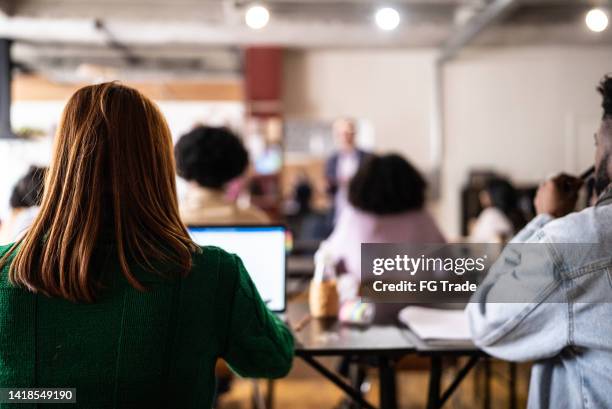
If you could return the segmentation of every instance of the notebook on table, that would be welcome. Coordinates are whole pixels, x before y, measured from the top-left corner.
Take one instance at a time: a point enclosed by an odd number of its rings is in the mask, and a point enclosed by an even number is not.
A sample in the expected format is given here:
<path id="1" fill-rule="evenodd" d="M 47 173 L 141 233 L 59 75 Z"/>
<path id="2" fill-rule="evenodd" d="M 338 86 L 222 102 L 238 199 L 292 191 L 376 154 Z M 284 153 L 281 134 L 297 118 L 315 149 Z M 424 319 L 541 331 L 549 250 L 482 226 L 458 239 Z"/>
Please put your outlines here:
<path id="1" fill-rule="evenodd" d="M 463 341 L 468 342 L 471 340 L 471 336 L 467 317 L 463 309 L 437 309 L 418 306 L 410 306 L 401 310 L 399 314 L 399 320 L 405 325 L 418 337 L 423 341 L 434 342 L 455 341 L 459 342 Z"/>

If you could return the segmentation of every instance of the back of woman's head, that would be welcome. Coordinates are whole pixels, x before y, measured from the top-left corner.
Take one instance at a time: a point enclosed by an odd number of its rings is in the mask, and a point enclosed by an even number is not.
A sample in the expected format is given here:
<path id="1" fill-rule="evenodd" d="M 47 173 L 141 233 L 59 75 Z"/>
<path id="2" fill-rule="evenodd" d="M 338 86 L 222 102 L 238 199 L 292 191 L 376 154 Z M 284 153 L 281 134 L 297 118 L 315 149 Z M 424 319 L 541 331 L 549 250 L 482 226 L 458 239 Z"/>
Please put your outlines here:
<path id="1" fill-rule="evenodd" d="M 424 206 L 425 198 L 426 182 L 418 170 L 411 165 L 408 161 L 398 154 L 389 154 L 381 156 L 372 156 L 366 160 L 352 180 L 349 186 L 349 202 L 358 209 L 379 215 L 393 214 L 420 209 Z"/>
<path id="2" fill-rule="evenodd" d="M 526 221 L 524 216 L 519 206 L 519 194 L 512 184 L 508 180 L 501 178 L 493 178 L 486 183 L 485 188 L 489 198 L 491 206 L 496 208 L 503 212 L 511 221 L 516 231 L 523 227 Z"/>
<path id="3" fill-rule="evenodd" d="M 187 180 L 196 182 L 201 186 L 216 189 L 220 189 L 231 180 L 241 175 L 248 166 L 248 154 L 239 137 L 227 128 L 221 127 L 198 126 L 180 138 L 175 147 L 175 152 L 178 175 Z"/>
<path id="4" fill-rule="evenodd" d="M 491 206 L 495 207 L 501 210 L 505 213 L 510 211 L 516 208 L 518 199 L 516 190 L 511 183 L 504 179 L 500 178 L 495 178 L 488 181 L 485 186 L 485 189 L 490 199 Z"/>
<path id="5" fill-rule="evenodd" d="M 192 253 L 195 248 L 178 216 L 171 136 L 165 120 L 155 104 L 136 90 L 116 83 L 104 83 L 80 88 L 69 100 L 64 110 L 56 135 L 52 162 L 47 175 L 41 209 L 31 228 L 3 260 L 2 265 L 15 253 L 9 269 L 9 279 L 15 285 L 48 295 L 76 301 L 94 301 L 104 284 L 96 275 L 91 256 L 102 241 L 110 242 L 124 276 L 135 288 L 144 289 L 133 272 L 134 265 L 154 273 L 159 265 L 169 266 L 172 273 L 185 274 L 190 270 Z"/>
<path id="6" fill-rule="evenodd" d="M 46 168 L 42 167 L 31 166 L 26 174 L 21 178 L 19 180 L 14 187 L 10 199 L 10 205 L 12 209 L 23 208 L 27 208 L 39 206 L 42 199 L 42 195 Z"/>

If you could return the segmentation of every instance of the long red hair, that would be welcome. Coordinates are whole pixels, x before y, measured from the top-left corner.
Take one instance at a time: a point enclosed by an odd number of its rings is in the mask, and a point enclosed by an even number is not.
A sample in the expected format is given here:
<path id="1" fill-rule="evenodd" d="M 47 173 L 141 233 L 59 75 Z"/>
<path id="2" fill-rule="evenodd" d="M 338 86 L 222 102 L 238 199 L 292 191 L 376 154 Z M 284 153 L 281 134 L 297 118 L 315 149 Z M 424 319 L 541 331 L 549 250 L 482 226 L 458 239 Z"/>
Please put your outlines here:
<path id="1" fill-rule="evenodd" d="M 122 273 L 134 288 L 144 289 L 132 270 L 135 265 L 154 273 L 171 274 L 155 270 L 157 265 L 172 266 L 171 270 L 177 274 L 186 274 L 191 270 L 192 254 L 197 248 L 190 238 L 179 216 L 176 194 L 174 162 L 171 134 L 164 118 L 154 103 L 135 89 L 114 82 L 83 87 L 76 91 L 66 105 L 56 135 L 52 162 L 47 174 L 40 212 L 29 230 L 0 262 L 0 267 L 10 262 L 9 279 L 13 284 L 33 291 L 74 301 L 93 302 L 104 285 L 92 273 L 92 256 L 103 235 L 110 236 Z"/>

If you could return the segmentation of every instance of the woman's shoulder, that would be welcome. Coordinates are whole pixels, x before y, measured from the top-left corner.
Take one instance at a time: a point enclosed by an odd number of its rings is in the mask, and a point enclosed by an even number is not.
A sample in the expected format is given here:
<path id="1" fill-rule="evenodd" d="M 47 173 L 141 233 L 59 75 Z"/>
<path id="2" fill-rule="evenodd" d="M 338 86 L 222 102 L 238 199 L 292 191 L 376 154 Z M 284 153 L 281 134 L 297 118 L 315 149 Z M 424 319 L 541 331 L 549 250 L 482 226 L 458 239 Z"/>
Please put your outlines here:
<path id="1" fill-rule="evenodd" d="M 216 290 L 217 294 L 221 294 L 221 297 L 230 297 L 234 290 L 240 278 L 241 271 L 240 266 L 240 260 L 238 256 L 219 247 L 213 246 L 198 246 L 199 249 L 193 257 L 192 269 L 187 278 L 193 286 L 198 288 L 202 286 L 209 287 L 212 285 Z"/>
<path id="2" fill-rule="evenodd" d="M 513 226 L 511 220 L 500 209 L 490 206 L 492 207 L 485 208 L 478 217 L 477 222 L 497 231 L 508 232 L 513 232 Z"/>
<path id="3" fill-rule="evenodd" d="M 503 212 L 499 209 L 498 208 L 493 206 L 489 206 L 482 210 L 480 214 L 479 213 L 479 218 L 486 219 L 491 219 L 506 220 L 507 218 Z"/>
<path id="4" fill-rule="evenodd" d="M 218 246 L 199 246 L 193 257 L 192 274 L 204 275 L 213 274 L 219 277 L 222 275 L 230 275 L 237 270 L 238 256 L 219 247 Z"/>
<path id="5" fill-rule="evenodd" d="M 206 245 L 199 245 L 197 249 L 193 256 L 194 267 L 200 267 L 204 266 L 210 268 L 218 266 L 229 262 L 233 262 L 235 255 L 221 248 L 216 246 Z"/>

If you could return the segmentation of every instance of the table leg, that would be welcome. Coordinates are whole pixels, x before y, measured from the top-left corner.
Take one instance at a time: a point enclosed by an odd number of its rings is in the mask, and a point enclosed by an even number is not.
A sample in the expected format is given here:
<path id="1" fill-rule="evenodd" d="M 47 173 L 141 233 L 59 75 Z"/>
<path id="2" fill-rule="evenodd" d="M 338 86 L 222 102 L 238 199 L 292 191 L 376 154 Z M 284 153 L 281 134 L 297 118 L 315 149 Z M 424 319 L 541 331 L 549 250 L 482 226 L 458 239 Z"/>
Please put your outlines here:
<path id="1" fill-rule="evenodd" d="M 274 399 L 274 391 L 275 381 L 271 379 L 267 380 L 266 402 L 266 409 L 273 409 Z"/>
<path id="2" fill-rule="evenodd" d="M 380 391 L 380 406 L 384 409 L 397 409 L 396 374 L 393 364 L 389 358 L 384 356 L 379 356 L 379 369 Z"/>
<path id="3" fill-rule="evenodd" d="M 438 401 L 438 407 L 441 408 L 450 398 L 454 392 L 469 373 L 471 369 L 475 367 L 479 360 L 479 356 L 471 356 L 468 361 L 456 374 L 454 379 L 444 392 L 440 397 Z"/>
<path id="4" fill-rule="evenodd" d="M 509 383 L 508 387 L 509 393 L 509 409 L 515 409 L 518 407 L 517 400 L 517 364 L 513 362 L 509 362 Z"/>
<path id="5" fill-rule="evenodd" d="M 475 367 L 479 360 L 479 355 L 472 356 L 464 366 L 459 370 L 451 383 L 442 394 L 441 391 L 442 365 L 442 357 L 434 355 L 435 356 L 431 356 L 431 364 L 428 396 L 427 409 L 439 409 L 445 404 L 454 392 L 469 373 L 471 369 Z"/>
<path id="6" fill-rule="evenodd" d="M 484 370 L 484 379 L 485 383 L 484 386 L 484 390 L 483 409 L 491 409 L 491 386 L 492 376 L 491 365 L 491 361 L 489 357 L 485 357 L 483 362 Z"/>
<path id="7" fill-rule="evenodd" d="M 366 370 L 365 365 L 358 361 L 349 364 L 349 378 L 353 389 L 363 397 L 363 393 L 362 388 L 366 378 Z"/>
<path id="8" fill-rule="evenodd" d="M 427 405 L 427 409 L 438 409 L 440 406 L 440 390 L 441 386 L 442 366 L 442 359 L 438 356 L 431 356 L 431 363 L 429 385 L 428 398 Z"/>
<path id="9" fill-rule="evenodd" d="M 354 390 L 351 386 L 344 382 L 342 378 L 327 368 L 314 358 L 308 355 L 300 355 L 301 360 L 302 359 L 314 369 L 334 384 L 343 391 L 356 403 L 366 409 L 377 409 L 362 397 L 361 391 Z M 387 408 L 383 406 L 384 409 L 388 409 Z"/>

